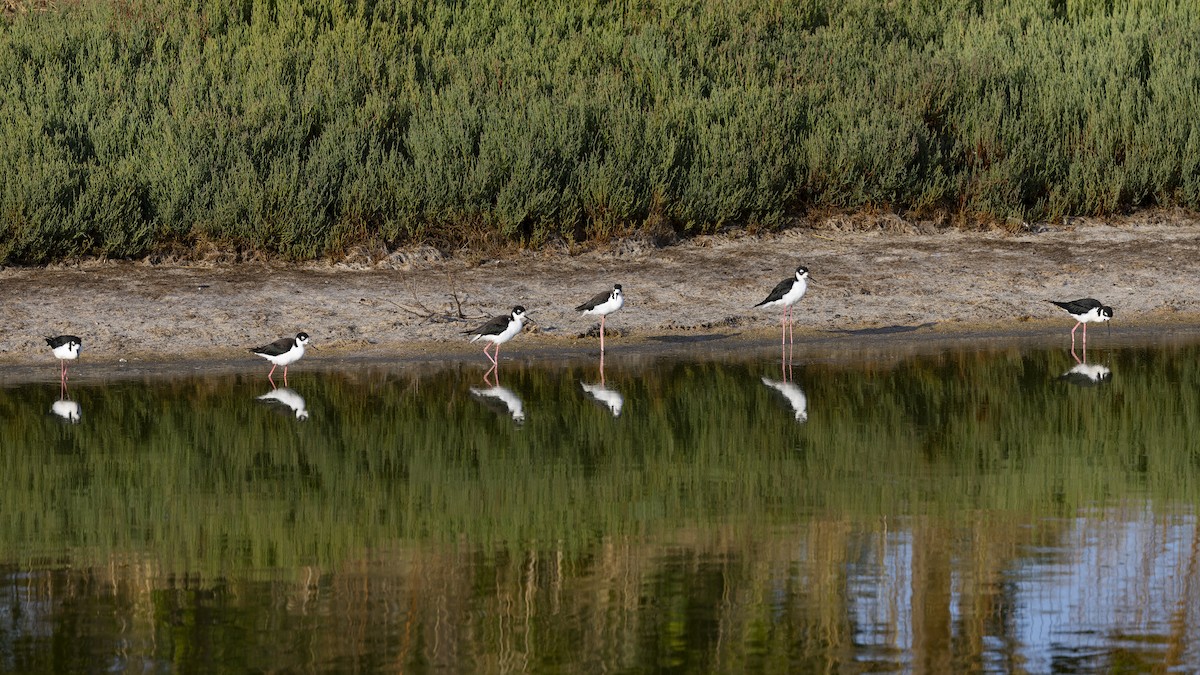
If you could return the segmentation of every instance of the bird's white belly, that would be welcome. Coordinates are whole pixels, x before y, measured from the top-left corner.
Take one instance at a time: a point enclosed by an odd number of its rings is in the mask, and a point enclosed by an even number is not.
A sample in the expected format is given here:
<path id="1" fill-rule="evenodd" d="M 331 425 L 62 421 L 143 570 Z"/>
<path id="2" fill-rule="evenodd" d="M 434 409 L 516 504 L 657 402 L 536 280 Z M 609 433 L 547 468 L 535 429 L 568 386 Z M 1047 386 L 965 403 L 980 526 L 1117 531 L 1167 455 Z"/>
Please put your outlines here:
<path id="1" fill-rule="evenodd" d="M 299 360 L 304 354 L 304 347 L 294 347 L 290 350 L 277 356 L 262 355 L 273 364 L 286 366 Z"/>
<path id="2" fill-rule="evenodd" d="M 72 349 L 72 346 L 68 344 L 53 349 L 52 351 L 55 358 L 62 360 L 72 360 L 77 358 L 79 353 L 79 348 Z"/>
<path id="3" fill-rule="evenodd" d="M 781 299 L 780 304 L 791 306 L 800 300 L 806 293 L 806 283 L 798 282 L 793 285 L 792 289 L 787 292 Z"/>
<path id="4" fill-rule="evenodd" d="M 607 301 L 589 310 L 582 312 L 586 314 L 603 316 L 616 311 L 623 306 L 624 297 L 620 296 L 615 300 L 611 298 Z"/>
<path id="5" fill-rule="evenodd" d="M 486 340 L 499 344 L 506 342 L 514 337 L 521 329 L 523 325 L 519 322 L 510 322 L 509 327 L 499 334 L 493 335 L 484 335 L 480 338 Z"/>

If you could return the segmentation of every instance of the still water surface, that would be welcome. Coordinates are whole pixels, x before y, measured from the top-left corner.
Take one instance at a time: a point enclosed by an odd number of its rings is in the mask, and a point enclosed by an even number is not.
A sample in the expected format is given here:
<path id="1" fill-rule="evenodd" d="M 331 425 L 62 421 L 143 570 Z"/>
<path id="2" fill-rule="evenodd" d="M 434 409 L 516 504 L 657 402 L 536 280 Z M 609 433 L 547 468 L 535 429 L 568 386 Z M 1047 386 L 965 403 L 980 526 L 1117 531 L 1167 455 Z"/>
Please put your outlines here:
<path id="1" fill-rule="evenodd" d="M 424 672 L 1018 672 L 1200 669 L 1200 347 L 1182 346 L 1107 349 L 1081 370 L 1065 350 L 997 349 L 851 362 L 797 361 L 789 373 L 770 351 L 719 361 L 609 357 L 603 379 L 592 362 L 551 366 L 504 362 L 498 386 L 472 364 L 440 369 L 357 365 L 343 372 L 293 371 L 290 390 L 273 392 L 260 375 L 73 383 L 64 404 L 52 363 L 45 382 L 0 386 L 0 509 L 0 669 L 19 672 L 344 670 Z"/>

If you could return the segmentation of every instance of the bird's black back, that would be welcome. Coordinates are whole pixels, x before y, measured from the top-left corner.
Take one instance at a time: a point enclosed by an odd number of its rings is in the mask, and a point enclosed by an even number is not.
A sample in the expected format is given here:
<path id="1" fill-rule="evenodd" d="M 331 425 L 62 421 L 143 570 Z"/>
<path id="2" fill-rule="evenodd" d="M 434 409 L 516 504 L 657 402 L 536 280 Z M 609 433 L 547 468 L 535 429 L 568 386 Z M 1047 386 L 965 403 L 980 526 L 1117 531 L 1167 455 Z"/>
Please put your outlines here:
<path id="1" fill-rule="evenodd" d="M 73 341 L 77 344 L 82 345 L 82 341 L 79 337 L 71 335 L 61 335 L 54 337 L 45 337 L 46 342 L 52 349 L 56 349 Z"/>
<path id="2" fill-rule="evenodd" d="M 1070 301 L 1056 301 L 1050 300 L 1050 302 L 1072 314 L 1085 314 L 1089 311 L 1103 306 L 1101 302 L 1092 298 L 1084 298 Z"/>
<path id="3" fill-rule="evenodd" d="M 586 302 L 576 307 L 576 311 L 586 311 L 591 310 L 600 305 L 608 301 L 612 295 L 612 291 L 606 291 L 597 294 Z"/>
<path id="4" fill-rule="evenodd" d="M 767 298 L 754 306 L 756 307 L 761 306 L 770 302 L 778 301 L 791 290 L 793 284 L 797 283 L 796 278 L 792 277 L 782 281 L 776 285 Z"/>
<path id="5" fill-rule="evenodd" d="M 474 329 L 462 332 L 463 334 L 472 335 L 496 335 L 501 333 L 508 327 L 511 315 L 502 315 L 494 317 L 488 321 Z"/>
<path id="6" fill-rule="evenodd" d="M 252 353 L 270 356 L 279 356 L 289 351 L 295 346 L 296 338 L 282 338 L 267 345 L 249 349 Z"/>

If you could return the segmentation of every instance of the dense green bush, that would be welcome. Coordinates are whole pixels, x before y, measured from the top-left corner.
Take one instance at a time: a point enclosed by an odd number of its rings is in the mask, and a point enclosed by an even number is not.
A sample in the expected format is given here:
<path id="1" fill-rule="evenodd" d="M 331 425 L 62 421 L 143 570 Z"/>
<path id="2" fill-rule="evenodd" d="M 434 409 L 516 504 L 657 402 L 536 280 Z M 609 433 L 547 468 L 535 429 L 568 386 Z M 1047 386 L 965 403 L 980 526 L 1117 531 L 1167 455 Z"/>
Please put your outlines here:
<path id="1" fill-rule="evenodd" d="M 337 254 L 359 243 L 458 242 L 487 237 L 533 244 L 559 238 L 603 237 L 653 223 L 689 233 L 727 224 L 777 225 L 809 208 L 870 208 L 1002 218 L 1048 219 L 1067 214 L 1103 214 L 1150 206 L 1200 207 L 1200 19 L 1192 3 L 1169 0 L 721 0 L 412 2 L 311 0 L 102 0 L 0 17 L 0 262 L 40 263 L 75 255 L 137 256 L 156 251 L 185 252 L 198 242 L 301 259 Z"/>

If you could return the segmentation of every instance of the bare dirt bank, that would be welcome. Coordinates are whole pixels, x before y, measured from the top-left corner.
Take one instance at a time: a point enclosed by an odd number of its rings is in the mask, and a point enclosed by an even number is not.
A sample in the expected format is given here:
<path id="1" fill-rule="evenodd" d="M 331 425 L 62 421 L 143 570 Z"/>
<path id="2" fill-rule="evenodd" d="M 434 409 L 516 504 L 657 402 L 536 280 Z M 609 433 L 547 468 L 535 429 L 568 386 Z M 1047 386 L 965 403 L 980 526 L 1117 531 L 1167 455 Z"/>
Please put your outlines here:
<path id="1" fill-rule="evenodd" d="M 918 330 L 938 333 L 1070 329 L 1070 317 L 1044 300 L 1095 297 L 1115 307 L 1117 325 L 1200 326 L 1200 221 L 1150 219 L 1119 224 L 1089 223 L 1021 234 L 946 231 L 928 232 L 792 230 L 774 236 L 704 236 L 662 249 L 629 241 L 574 256 L 565 252 L 525 252 L 482 262 L 443 258 L 431 252 L 405 251 L 380 261 L 302 266 L 240 265 L 158 265 L 111 261 L 47 269 L 10 268 L 0 271 L 0 360 L 10 364 L 52 360 L 41 336 L 70 333 L 84 337 L 86 359 L 98 364 L 130 360 L 249 359 L 245 349 L 304 329 L 313 336 L 318 358 L 340 358 L 359 353 L 399 357 L 451 357 L 475 352 L 459 332 L 521 303 L 531 311 L 538 325 L 506 346 L 505 351 L 595 349 L 596 322 L 571 308 L 614 283 L 624 284 L 627 306 L 609 319 L 611 347 L 652 343 L 699 344 L 709 334 L 765 340 L 777 334 L 779 314 L 752 307 L 800 263 L 810 268 L 814 280 L 797 310 L 797 338 L 906 335 Z"/>

